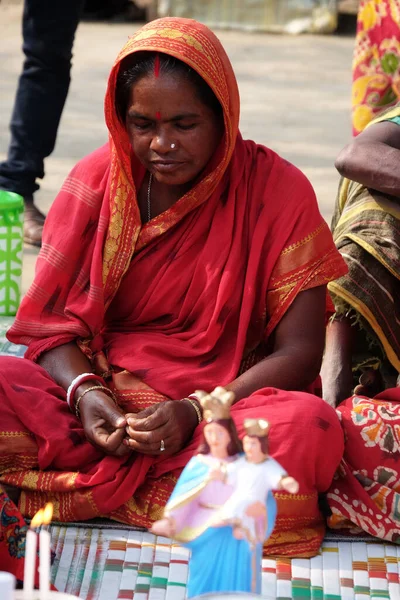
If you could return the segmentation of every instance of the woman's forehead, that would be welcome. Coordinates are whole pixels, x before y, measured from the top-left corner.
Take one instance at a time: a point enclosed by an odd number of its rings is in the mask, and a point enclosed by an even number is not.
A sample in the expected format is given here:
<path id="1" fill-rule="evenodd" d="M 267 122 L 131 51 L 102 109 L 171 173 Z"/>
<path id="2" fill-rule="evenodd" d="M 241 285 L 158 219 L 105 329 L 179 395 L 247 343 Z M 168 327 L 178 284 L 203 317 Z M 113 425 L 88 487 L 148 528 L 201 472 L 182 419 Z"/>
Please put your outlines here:
<path id="1" fill-rule="evenodd" d="M 157 77 L 153 74 L 143 77 L 132 86 L 130 96 L 130 104 L 128 108 L 128 116 L 137 111 L 148 113 L 153 113 L 155 118 L 157 113 L 161 113 L 161 118 L 173 119 L 183 115 L 198 115 L 203 113 L 207 108 L 200 99 L 194 86 L 187 78 L 177 75 L 161 74 Z"/>

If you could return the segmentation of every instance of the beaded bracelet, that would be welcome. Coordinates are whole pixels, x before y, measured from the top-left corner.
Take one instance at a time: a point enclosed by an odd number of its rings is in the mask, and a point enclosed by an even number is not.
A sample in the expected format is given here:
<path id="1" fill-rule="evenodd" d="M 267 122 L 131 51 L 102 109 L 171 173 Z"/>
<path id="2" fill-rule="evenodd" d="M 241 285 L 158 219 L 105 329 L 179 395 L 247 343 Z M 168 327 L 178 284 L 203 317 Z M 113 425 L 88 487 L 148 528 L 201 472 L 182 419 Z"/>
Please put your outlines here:
<path id="1" fill-rule="evenodd" d="M 93 373 L 82 373 L 73 379 L 67 390 L 67 403 L 71 411 L 74 412 L 74 399 L 75 393 L 78 387 L 85 382 L 90 381 L 97 381 L 105 385 L 104 379 L 100 376 Z"/>
<path id="2" fill-rule="evenodd" d="M 80 395 L 76 401 L 75 406 L 75 413 L 78 419 L 79 417 L 80 419 L 80 413 L 79 406 L 81 401 L 85 394 L 91 391 L 98 390 L 100 390 L 111 398 L 117 406 L 117 399 L 113 391 L 109 388 L 103 385 L 96 385 L 85 389 Z"/>
<path id="3" fill-rule="evenodd" d="M 198 403 L 198 399 L 193 398 L 189 396 L 190 397 L 183 398 L 183 400 L 185 400 L 191 404 L 191 405 L 194 409 L 196 413 L 198 421 L 198 426 L 202 421 L 203 419 L 201 410 Z"/>

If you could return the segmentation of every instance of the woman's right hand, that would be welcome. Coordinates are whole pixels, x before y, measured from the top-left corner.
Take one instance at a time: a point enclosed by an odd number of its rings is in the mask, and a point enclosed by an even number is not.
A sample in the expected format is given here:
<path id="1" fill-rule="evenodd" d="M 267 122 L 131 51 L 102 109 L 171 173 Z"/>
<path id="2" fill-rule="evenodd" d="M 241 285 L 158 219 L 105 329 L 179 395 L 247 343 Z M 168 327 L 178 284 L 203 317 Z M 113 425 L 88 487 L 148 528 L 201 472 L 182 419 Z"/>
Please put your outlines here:
<path id="1" fill-rule="evenodd" d="M 117 456 L 122 456 L 132 452 L 131 448 L 122 443 L 127 434 L 125 430 L 127 423 L 124 414 L 121 410 L 108 395 L 98 390 L 94 390 L 85 394 L 82 398 L 79 404 L 80 415 L 85 434 L 88 440 L 106 454 Z"/>

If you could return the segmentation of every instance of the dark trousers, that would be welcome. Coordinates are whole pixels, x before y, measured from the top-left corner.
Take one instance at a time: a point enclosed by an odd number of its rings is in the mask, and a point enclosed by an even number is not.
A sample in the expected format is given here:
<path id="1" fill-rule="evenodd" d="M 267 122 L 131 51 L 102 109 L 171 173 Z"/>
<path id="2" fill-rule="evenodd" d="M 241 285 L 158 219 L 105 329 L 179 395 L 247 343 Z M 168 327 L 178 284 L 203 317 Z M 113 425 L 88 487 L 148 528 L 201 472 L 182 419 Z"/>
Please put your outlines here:
<path id="1" fill-rule="evenodd" d="M 69 87 L 73 43 L 84 0 L 25 0 L 23 18 L 23 50 L 26 58 L 19 81 L 10 125 L 11 137 L 7 160 L 0 164 L 0 189 L 16 192 L 24 196 L 31 196 L 39 187 L 35 179 L 44 177 L 44 158 L 50 155 L 54 148 L 59 124 Z"/>

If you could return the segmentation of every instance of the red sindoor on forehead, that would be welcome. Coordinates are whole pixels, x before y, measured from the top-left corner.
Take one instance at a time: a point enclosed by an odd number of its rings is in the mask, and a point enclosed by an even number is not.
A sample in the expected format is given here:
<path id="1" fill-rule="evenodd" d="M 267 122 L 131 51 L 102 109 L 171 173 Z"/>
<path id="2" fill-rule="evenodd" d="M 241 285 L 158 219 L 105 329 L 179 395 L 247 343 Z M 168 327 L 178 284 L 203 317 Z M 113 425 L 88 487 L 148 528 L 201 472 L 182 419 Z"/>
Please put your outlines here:
<path id="1" fill-rule="evenodd" d="M 160 58 L 158 53 L 155 58 L 154 70 L 154 74 L 156 78 L 158 78 L 160 73 Z M 161 115 L 160 111 L 157 111 L 155 115 L 156 119 L 156 120 L 160 121 L 161 119 Z"/>
<path id="2" fill-rule="evenodd" d="M 158 78 L 160 73 L 160 61 L 159 54 L 157 54 L 155 58 L 154 70 L 154 74 L 156 78 Z"/>

